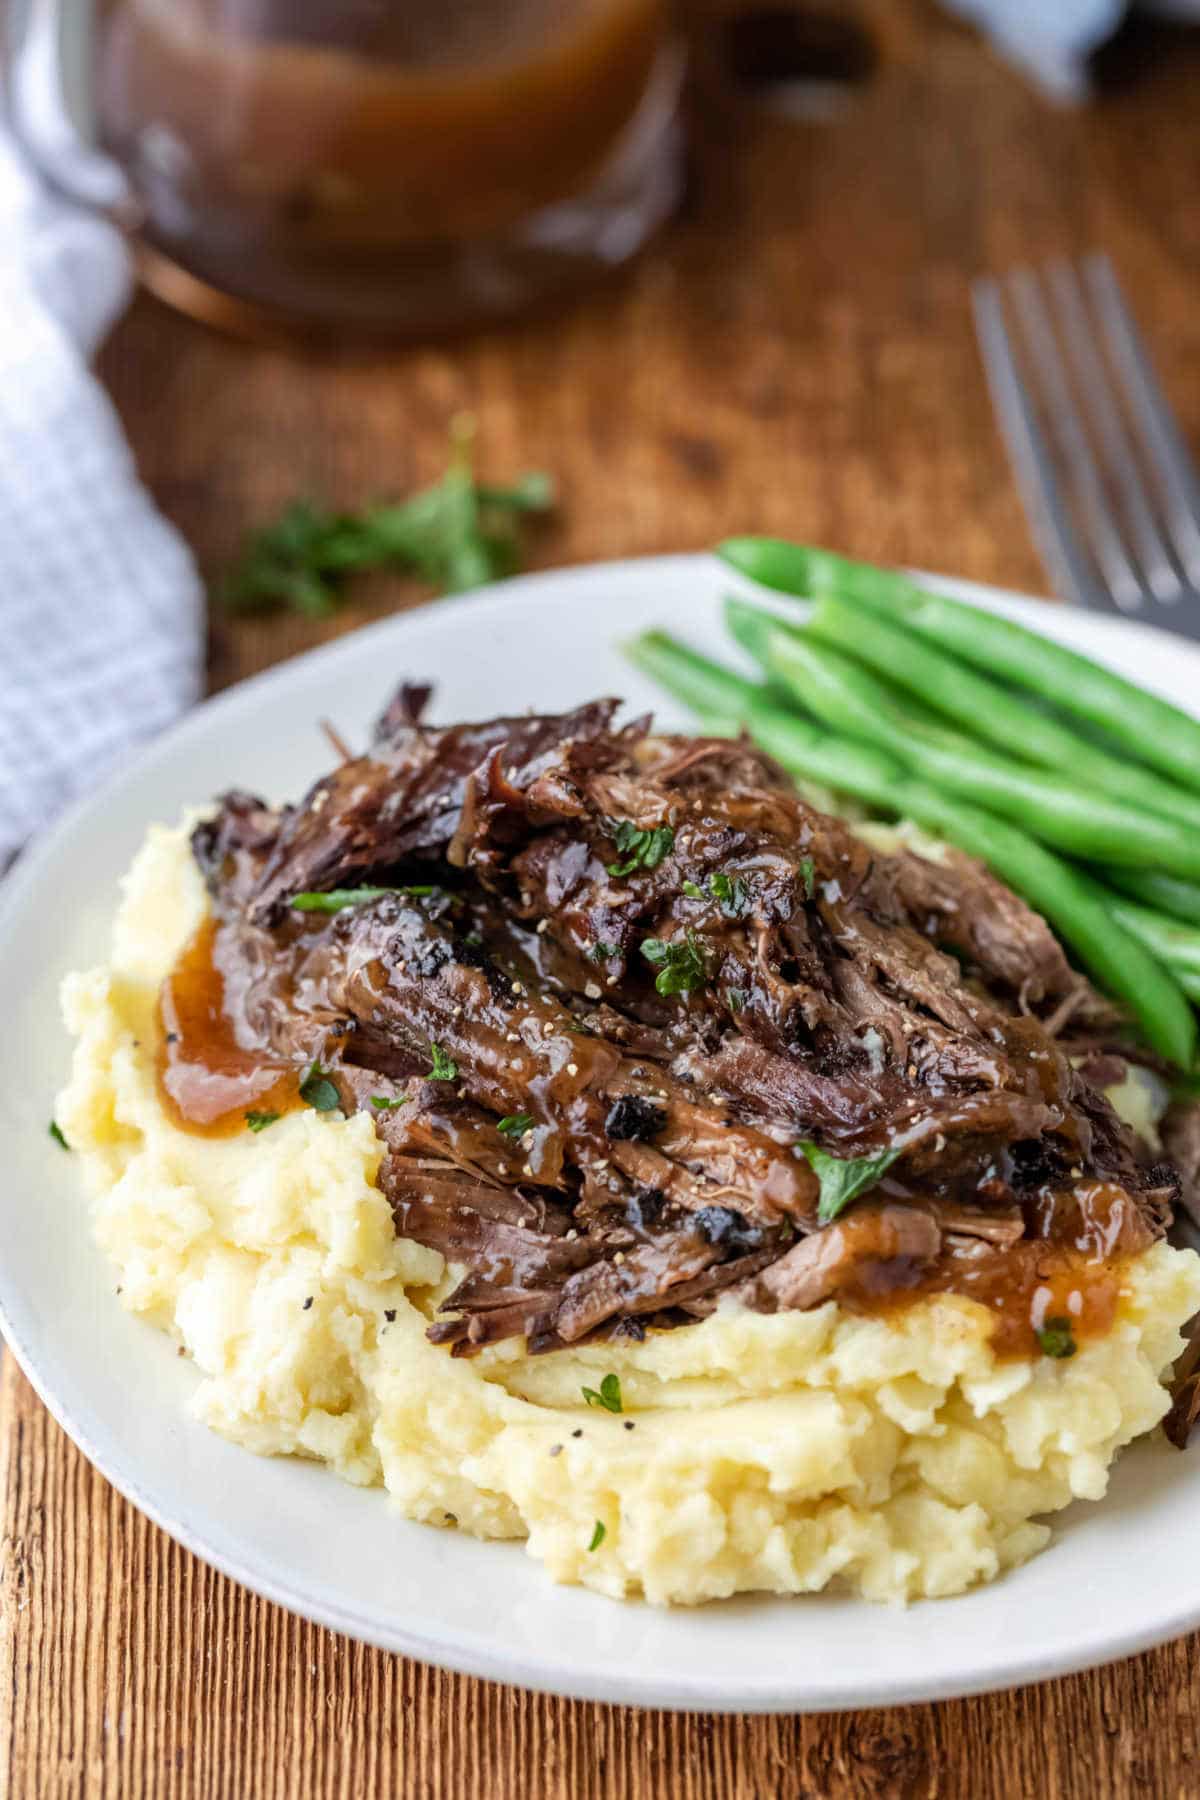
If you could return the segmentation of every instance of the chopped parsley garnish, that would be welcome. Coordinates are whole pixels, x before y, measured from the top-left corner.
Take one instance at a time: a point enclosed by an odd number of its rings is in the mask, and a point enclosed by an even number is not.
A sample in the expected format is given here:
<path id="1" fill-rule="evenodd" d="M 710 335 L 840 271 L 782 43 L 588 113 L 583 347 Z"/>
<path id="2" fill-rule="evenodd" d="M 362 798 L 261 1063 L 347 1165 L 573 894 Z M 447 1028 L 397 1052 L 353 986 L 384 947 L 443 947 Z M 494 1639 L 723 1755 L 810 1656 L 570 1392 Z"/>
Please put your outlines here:
<path id="1" fill-rule="evenodd" d="M 707 878 L 706 890 L 690 879 L 682 882 L 682 892 L 690 898 L 697 899 L 712 898 L 726 917 L 733 918 L 741 917 L 748 908 L 749 898 L 745 882 L 738 876 L 731 877 L 722 872 L 715 872 Z"/>
<path id="2" fill-rule="evenodd" d="M 598 1391 L 585 1386 L 581 1390 L 584 1398 L 589 1407 L 598 1407 L 617 1415 L 623 1412 L 620 1382 L 619 1377 L 614 1373 L 608 1373 L 602 1379 Z"/>
<path id="3" fill-rule="evenodd" d="M 668 941 L 660 938 L 647 938 L 640 946 L 642 956 L 657 969 L 655 984 L 657 992 L 664 997 L 690 992 L 706 985 L 708 975 L 703 949 L 695 933 L 688 929 L 682 938 Z"/>
<path id="4" fill-rule="evenodd" d="M 528 473 L 506 488 L 476 482 L 472 464 L 474 423 L 466 414 L 452 423 L 450 464 L 442 480 L 405 501 L 376 503 L 354 512 L 337 512 L 305 500 L 294 500 L 273 523 L 250 535 L 218 594 L 230 611 L 257 612 L 285 606 L 312 618 L 326 617 L 336 609 L 347 577 L 357 571 L 385 567 L 417 571 L 440 591 L 460 592 L 513 574 L 520 564 L 520 520 L 525 516 L 547 513 L 554 505 L 553 484 L 546 474 Z"/>
<path id="5" fill-rule="evenodd" d="M 371 902 L 392 894 L 416 897 L 428 897 L 439 891 L 433 884 L 393 887 L 364 887 L 331 890 L 323 892 L 313 891 L 302 892 L 294 896 L 290 903 L 293 909 L 305 912 L 332 914 L 350 907 Z"/>
<path id="6" fill-rule="evenodd" d="M 595 1551 L 603 1542 L 606 1536 L 606 1528 L 601 1521 L 596 1519 L 592 1536 L 588 1546 L 589 1553 Z"/>
<path id="7" fill-rule="evenodd" d="M 503 1134 L 514 1139 L 519 1139 L 528 1131 L 532 1129 L 534 1122 L 532 1116 L 526 1113 L 504 1116 L 498 1122 L 497 1129 Z"/>
<path id="8" fill-rule="evenodd" d="M 456 1062 L 451 1059 L 437 1042 L 430 1043 L 431 1065 L 427 1078 L 436 1081 L 453 1081 L 457 1079 L 459 1071 Z"/>
<path id="9" fill-rule="evenodd" d="M 820 1183 L 818 1218 L 821 1224 L 831 1223 L 851 1201 L 877 1182 L 901 1153 L 903 1146 L 894 1146 L 874 1157 L 841 1159 L 829 1155 L 812 1142 L 802 1141 L 798 1146 L 817 1175 Z"/>
<path id="10" fill-rule="evenodd" d="M 594 962 L 604 962 L 618 955 L 618 947 L 613 944 L 596 940 L 586 952 L 588 959 Z"/>
<path id="11" fill-rule="evenodd" d="M 379 1111 L 396 1109 L 406 1104 L 410 1097 L 407 1093 L 402 1095 L 394 1097 L 382 1095 L 371 1095 L 371 1105 Z"/>
<path id="12" fill-rule="evenodd" d="M 1042 1327 L 1036 1330 L 1038 1342 L 1044 1355 L 1058 1359 L 1068 1358 L 1076 1354 L 1077 1346 L 1073 1333 L 1071 1320 L 1065 1316 L 1054 1316 L 1046 1319 Z"/>
<path id="13" fill-rule="evenodd" d="M 734 918 L 740 917 L 748 910 L 749 896 L 745 882 L 738 876 L 731 877 L 721 871 L 710 875 L 708 883 L 709 891 L 727 917 Z"/>
<path id="14" fill-rule="evenodd" d="M 328 1074 L 318 1063 L 314 1062 L 301 1084 L 299 1090 L 300 1098 L 315 1110 L 322 1113 L 338 1110 L 340 1106 L 338 1091 Z"/>
<path id="15" fill-rule="evenodd" d="M 803 858 L 798 863 L 797 870 L 802 886 L 805 899 L 811 899 L 815 891 L 815 866 L 812 858 Z"/>
<path id="16" fill-rule="evenodd" d="M 246 1112 L 244 1116 L 246 1124 L 251 1132 L 257 1133 L 267 1128 L 278 1120 L 282 1115 L 276 1111 L 258 1111 L 252 1110 Z"/>
<path id="17" fill-rule="evenodd" d="M 67 1151 L 71 1149 L 58 1123 L 52 1119 L 48 1127 L 48 1134 L 63 1150 Z"/>
<path id="18" fill-rule="evenodd" d="M 630 820 L 608 820 L 607 825 L 610 833 L 624 859 L 607 867 L 609 874 L 619 879 L 639 869 L 651 870 L 659 865 L 674 845 L 674 829 L 667 825 L 647 829 L 639 828 Z"/>

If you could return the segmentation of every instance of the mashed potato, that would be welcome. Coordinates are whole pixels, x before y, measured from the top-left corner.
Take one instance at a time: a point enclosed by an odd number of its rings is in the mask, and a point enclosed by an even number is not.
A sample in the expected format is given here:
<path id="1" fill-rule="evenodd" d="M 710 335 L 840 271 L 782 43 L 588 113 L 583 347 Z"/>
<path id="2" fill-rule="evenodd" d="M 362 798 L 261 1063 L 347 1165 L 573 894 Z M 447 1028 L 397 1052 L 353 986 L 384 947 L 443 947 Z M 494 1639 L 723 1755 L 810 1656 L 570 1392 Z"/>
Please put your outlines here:
<path id="1" fill-rule="evenodd" d="M 84 1168 L 98 1242 L 117 1267 L 122 1305 L 178 1340 L 199 1368 L 194 1410 L 212 1427 L 256 1452 L 321 1458 L 350 1482 L 384 1485 L 406 1517 L 490 1537 L 522 1538 L 555 1579 L 660 1603 L 694 1603 L 751 1589 L 798 1594 L 838 1581 L 878 1601 L 954 1594 L 1027 1558 L 1050 1537 L 1037 1516 L 1103 1493 L 1118 1449 L 1159 1422 L 1168 1404 L 1159 1377 L 1180 1350 L 1179 1325 L 1200 1307 L 1200 1257 L 1158 1244 L 1131 1266 L 1115 1329 L 1067 1361 L 997 1362 L 988 1346 L 988 1315 L 972 1302 L 942 1295 L 887 1319 L 856 1319 L 831 1304 L 809 1313 L 760 1316 L 729 1303 L 706 1321 L 638 1343 L 602 1344 L 531 1359 L 512 1341 L 465 1362 L 426 1342 L 427 1319 L 453 1279 L 438 1253 L 395 1238 L 390 1208 L 374 1184 L 381 1153 L 370 1119 L 296 1111 L 261 1133 L 210 1139 L 176 1130 L 159 1105 L 154 1077 L 157 986 L 206 908 L 183 830 L 153 829 L 127 879 L 109 966 L 67 979 L 63 1008 L 78 1047 L 56 1117 Z M 587 1408 L 581 1392 L 612 1371 L 621 1380 L 622 1416 Z"/>

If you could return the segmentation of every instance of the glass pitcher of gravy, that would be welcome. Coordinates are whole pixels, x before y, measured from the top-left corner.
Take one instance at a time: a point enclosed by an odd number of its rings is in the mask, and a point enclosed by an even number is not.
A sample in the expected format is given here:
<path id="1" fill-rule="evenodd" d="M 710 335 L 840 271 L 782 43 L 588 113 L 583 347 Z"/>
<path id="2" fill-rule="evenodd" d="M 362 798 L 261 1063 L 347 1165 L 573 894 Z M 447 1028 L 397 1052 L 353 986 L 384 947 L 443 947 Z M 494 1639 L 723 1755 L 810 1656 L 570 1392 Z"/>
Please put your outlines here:
<path id="1" fill-rule="evenodd" d="M 427 333 L 517 312 L 628 260 L 669 213 L 680 189 L 677 101 L 683 63 L 667 0 L 8 0 L 6 79 L 9 115 L 26 148 L 53 181 L 92 202 L 115 176 L 121 187 L 114 209 L 136 236 L 145 277 L 165 298 L 235 327 L 301 326 Z"/>

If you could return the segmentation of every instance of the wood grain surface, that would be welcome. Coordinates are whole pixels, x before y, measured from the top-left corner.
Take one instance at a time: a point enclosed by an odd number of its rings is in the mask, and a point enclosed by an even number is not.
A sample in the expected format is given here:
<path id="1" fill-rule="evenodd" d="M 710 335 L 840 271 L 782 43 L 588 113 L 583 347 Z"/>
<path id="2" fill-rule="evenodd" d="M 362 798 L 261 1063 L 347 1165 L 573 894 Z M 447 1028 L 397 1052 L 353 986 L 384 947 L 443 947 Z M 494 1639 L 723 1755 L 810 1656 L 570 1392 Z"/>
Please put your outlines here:
<path id="1" fill-rule="evenodd" d="M 225 341 L 141 299 L 119 327 L 101 363 L 152 492 L 215 574 L 248 528 L 298 493 L 351 502 L 438 474 L 450 415 L 466 407 L 478 414 L 486 473 L 542 465 L 561 480 L 561 517 L 530 546 L 534 565 L 700 547 L 728 530 L 781 531 L 860 553 L 1032 589 L 1042 580 L 990 414 L 972 340 L 967 285 L 974 273 L 1098 245 L 1114 255 L 1192 439 L 1200 442 L 1200 36 L 1166 35 L 1136 82 L 1077 113 L 1051 108 L 929 4 L 881 0 L 856 10 L 879 50 L 875 73 L 823 122 L 791 122 L 705 89 L 696 97 L 692 185 L 684 215 L 629 276 L 557 317 L 438 346 L 316 357 Z M 0 1783 L 11 1796 L 293 1797 L 401 1795 L 439 1800 L 901 1796 L 1189 1796 L 1200 1792 L 1200 1640 L 1187 1640 L 1110 1669 L 1002 1696 L 840 1717 L 759 1719 L 675 1717 L 546 1699 L 434 1671 L 357 1646 L 257 1601 L 180 1550 L 107 1487 L 50 1420 L 9 1358 L 0 1390 L 4 1546 L 0 1598 Z M 214 688 L 425 595 L 415 583 L 366 583 L 331 624 L 212 617 L 209 678 Z"/>

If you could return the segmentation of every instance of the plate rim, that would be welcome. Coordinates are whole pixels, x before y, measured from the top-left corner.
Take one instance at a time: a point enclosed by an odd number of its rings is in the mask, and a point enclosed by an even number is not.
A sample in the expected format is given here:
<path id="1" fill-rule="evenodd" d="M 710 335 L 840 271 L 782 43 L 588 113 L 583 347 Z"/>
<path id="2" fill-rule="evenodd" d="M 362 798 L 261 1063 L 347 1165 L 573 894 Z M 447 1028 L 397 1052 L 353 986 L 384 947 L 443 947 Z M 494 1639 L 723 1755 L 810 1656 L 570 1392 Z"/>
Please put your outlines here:
<path id="1" fill-rule="evenodd" d="M 753 1715 L 842 1711 L 938 1701 L 1032 1684 L 1122 1660 L 1200 1627 L 1200 1596 L 1154 1624 L 1127 1628 L 1100 1651 L 1070 1646 L 1039 1654 L 1018 1646 L 963 1676 L 875 1676 L 862 1688 L 844 1680 L 827 1693 L 799 1694 L 784 1681 L 763 1683 L 728 1700 L 698 1679 L 650 1672 L 573 1680 L 557 1670 L 551 1655 L 536 1660 L 457 1629 L 442 1637 L 435 1629 L 408 1630 L 400 1617 L 380 1623 L 297 1579 L 288 1586 L 255 1565 L 253 1547 L 240 1554 L 223 1546 L 218 1537 L 161 1507 L 136 1476 L 96 1444 L 87 1420 L 79 1417 L 39 1366 L 36 1349 L 24 1340 L 10 1310 L 4 1262 L 0 1261 L 0 1330 L 6 1347 L 50 1415 L 103 1478 L 157 1527 L 210 1567 L 284 1610 L 376 1648 L 491 1681 L 580 1700 L 662 1710 Z M 304 667 L 330 670 L 361 655 L 363 640 L 399 640 L 427 608 L 419 605 L 368 623 L 332 641 L 297 653 L 201 701 L 164 732 L 124 753 L 98 784 L 70 804 L 0 882 L 0 935 L 39 887 L 42 871 L 82 818 L 102 812 L 111 799 L 194 735 L 203 738 L 215 717 L 251 708 L 262 692 L 291 684 Z M 503 610 L 519 595 L 567 582 L 704 574 L 710 581 L 715 558 L 702 552 L 564 564 L 434 602 L 439 614 Z M 988 609 L 1026 618 L 1031 608 L 1044 616 L 1048 602 L 1010 590 L 920 571 L 921 582 Z M 1088 623 L 1114 642 L 1157 631 L 1131 619 L 1088 614 Z M 754 593 L 769 604 L 778 599 L 719 566 L 733 588 Z M 601 1604 L 646 1605 L 596 1597 Z M 788 1603 L 802 1605 L 805 1595 L 787 1597 Z M 530 1580 L 545 1578 L 530 1564 Z"/>

